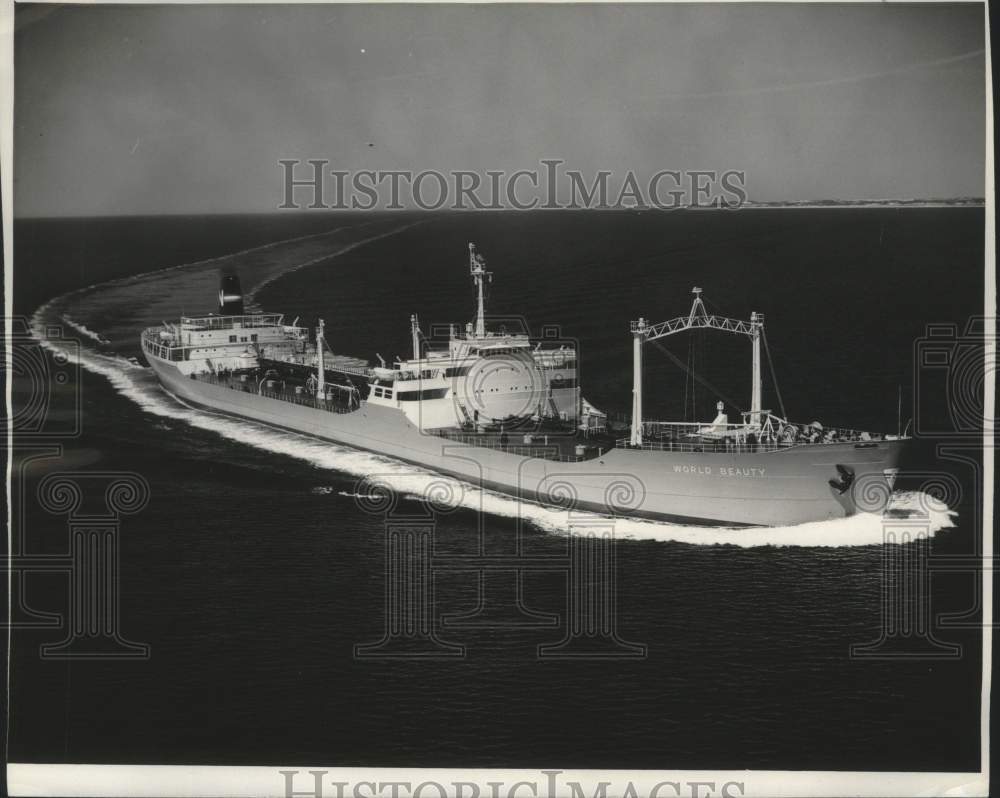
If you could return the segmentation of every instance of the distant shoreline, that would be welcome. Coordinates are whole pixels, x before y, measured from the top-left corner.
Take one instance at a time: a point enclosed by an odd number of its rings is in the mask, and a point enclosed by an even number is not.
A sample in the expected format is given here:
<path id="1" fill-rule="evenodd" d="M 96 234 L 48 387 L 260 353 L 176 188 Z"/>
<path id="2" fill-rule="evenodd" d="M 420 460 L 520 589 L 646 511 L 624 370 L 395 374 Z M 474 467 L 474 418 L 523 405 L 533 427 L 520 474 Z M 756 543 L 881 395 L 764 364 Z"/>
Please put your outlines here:
<path id="1" fill-rule="evenodd" d="M 848 209 L 871 208 L 897 209 L 916 208 L 985 208 L 985 200 L 954 202 L 949 201 L 905 202 L 887 201 L 828 203 L 747 203 L 737 207 L 723 208 L 719 207 L 695 206 L 688 206 L 682 210 L 770 210 L 793 209 Z"/>
<path id="2" fill-rule="evenodd" d="M 964 199 L 958 200 L 886 200 L 779 202 L 750 202 L 737 206 L 703 205 L 689 205 L 676 208 L 636 207 L 554 208 L 541 207 L 523 210 L 505 209 L 424 210 L 407 208 L 362 210 L 342 209 L 301 209 L 291 210 L 204 212 L 118 215 L 22 216 L 14 215 L 14 221 L 81 220 L 93 219 L 233 217 L 292 215 L 320 215 L 324 213 L 332 215 L 412 215 L 425 216 L 457 214 L 592 212 L 639 212 L 672 213 L 683 211 L 730 211 L 801 209 L 848 209 L 871 208 L 894 209 L 919 208 L 985 208 L 985 199 Z"/>
<path id="3" fill-rule="evenodd" d="M 740 207 L 749 209 L 764 208 L 828 208 L 851 207 L 887 207 L 894 208 L 917 207 L 985 207 L 985 198 L 963 198 L 959 199 L 893 200 L 848 200 L 844 201 L 828 200 L 818 200 L 799 202 L 746 202 Z"/>

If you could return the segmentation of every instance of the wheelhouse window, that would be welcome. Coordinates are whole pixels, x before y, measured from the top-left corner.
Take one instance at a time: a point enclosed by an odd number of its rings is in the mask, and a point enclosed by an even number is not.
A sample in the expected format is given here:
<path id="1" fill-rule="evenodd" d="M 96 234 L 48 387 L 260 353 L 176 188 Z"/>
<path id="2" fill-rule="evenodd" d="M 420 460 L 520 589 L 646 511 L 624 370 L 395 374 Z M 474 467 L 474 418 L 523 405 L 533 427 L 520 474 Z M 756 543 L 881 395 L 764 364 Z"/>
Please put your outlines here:
<path id="1" fill-rule="evenodd" d="M 397 396 L 399 401 L 415 401 L 433 399 L 443 399 L 447 394 L 448 388 L 434 388 L 432 389 L 425 389 L 421 391 L 400 391 Z"/>

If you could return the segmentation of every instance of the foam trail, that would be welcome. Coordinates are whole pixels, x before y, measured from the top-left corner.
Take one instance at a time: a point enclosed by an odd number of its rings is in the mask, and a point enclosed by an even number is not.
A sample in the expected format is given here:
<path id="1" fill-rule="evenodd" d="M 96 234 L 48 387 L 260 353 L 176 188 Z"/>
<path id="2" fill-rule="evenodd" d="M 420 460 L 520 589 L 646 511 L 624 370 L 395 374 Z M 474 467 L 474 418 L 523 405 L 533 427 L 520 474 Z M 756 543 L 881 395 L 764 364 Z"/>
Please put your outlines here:
<path id="1" fill-rule="evenodd" d="M 361 246 L 396 234 L 405 230 L 424 223 L 423 219 L 394 228 L 384 233 L 354 242 L 332 252 L 326 253 L 316 258 L 292 266 L 259 282 L 244 294 L 244 300 L 252 303 L 258 292 L 279 278 L 295 272 L 301 269 L 345 254 Z"/>
<path id="2" fill-rule="evenodd" d="M 89 284 L 52 299 L 42 305 L 33 316 L 32 325 L 39 314 L 50 312 L 54 307 L 66 305 L 69 300 L 86 294 L 98 288 L 132 284 L 152 277 L 227 261 L 238 256 L 267 250 L 283 245 L 318 238 L 339 232 L 345 226 L 339 226 L 320 232 L 279 240 L 210 258 L 168 266 L 138 274 L 125 276 L 98 283 Z M 419 220 L 354 243 L 315 259 L 289 267 L 278 274 L 268 278 L 253 286 L 245 296 L 246 301 L 251 302 L 256 293 L 279 276 L 296 271 L 300 268 L 343 254 L 359 246 L 391 235 L 424 222 Z M 90 338 L 90 333 L 78 328 L 76 324 L 63 314 L 62 319 L 68 324 Z M 357 229 L 368 226 L 373 223 L 357 225 Z"/>
<path id="3" fill-rule="evenodd" d="M 237 256 L 271 249 L 281 245 L 307 240 L 333 234 L 341 230 L 344 226 L 338 226 L 325 231 L 279 240 L 210 258 L 167 266 L 138 274 L 124 276 L 99 283 L 93 283 L 71 291 L 48 301 L 40 307 L 33 317 L 57 304 L 64 304 L 67 300 L 87 293 L 98 288 L 135 283 L 155 275 L 162 275 L 172 272 L 206 266 L 214 263 L 223 262 Z M 69 326 L 75 326 L 71 321 Z"/>
<path id="4" fill-rule="evenodd" d="M 61 318 L 63 322 L 81 334 L 101 344 L 107 344 L 108 340 L 99 334 L 91 330 L 84 325 L 76 322 L 67 314 L 63 314 Z"/>

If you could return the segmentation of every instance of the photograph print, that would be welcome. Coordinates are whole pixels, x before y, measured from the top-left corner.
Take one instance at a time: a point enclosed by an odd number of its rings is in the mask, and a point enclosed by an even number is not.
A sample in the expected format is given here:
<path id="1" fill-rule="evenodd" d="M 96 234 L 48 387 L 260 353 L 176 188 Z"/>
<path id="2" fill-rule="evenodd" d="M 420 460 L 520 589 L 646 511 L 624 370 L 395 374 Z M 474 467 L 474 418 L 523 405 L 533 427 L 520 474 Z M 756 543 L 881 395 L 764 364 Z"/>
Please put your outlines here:
<path id="1" fill-rule="evenodd" d="M 277 796 L 281 798 L 710 798 L 989 794 L 996 320 L 991 54 L 983 2 L 34 3 L 3 3 L 4 423 L 7 459 L 5 790 L 13 796 Z"/>

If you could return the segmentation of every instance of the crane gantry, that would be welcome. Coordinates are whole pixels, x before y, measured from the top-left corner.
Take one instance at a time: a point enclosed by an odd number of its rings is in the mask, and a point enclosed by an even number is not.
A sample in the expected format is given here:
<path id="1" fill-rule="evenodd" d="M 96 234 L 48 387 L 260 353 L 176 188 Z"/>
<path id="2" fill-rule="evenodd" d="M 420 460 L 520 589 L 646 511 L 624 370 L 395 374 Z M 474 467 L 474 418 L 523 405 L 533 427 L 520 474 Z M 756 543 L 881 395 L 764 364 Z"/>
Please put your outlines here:
<path id="1" fill-rule="evenodd" d="M 642 317 L 630 323 L 630 330 L 633 336 L 633 401 L 630 444 L 634 446 L 641 446 L 642 439 L 642 344 L 692 329 L 707 328 L 749 337 L 752 342 L 752 384 L 749 423 L 750 429 L 759 429 L 761 424 L 761 390 L 762 384 L 760 350 L 760 343 L 764 320 L 764 315 L 753 311 L 749 321 L 735 319 L 709 314 L 701 297 L 702 291 L 701 287 L 694 287 L 692 291 L 695 297 L 689 314 L 651 325 Z"/>

